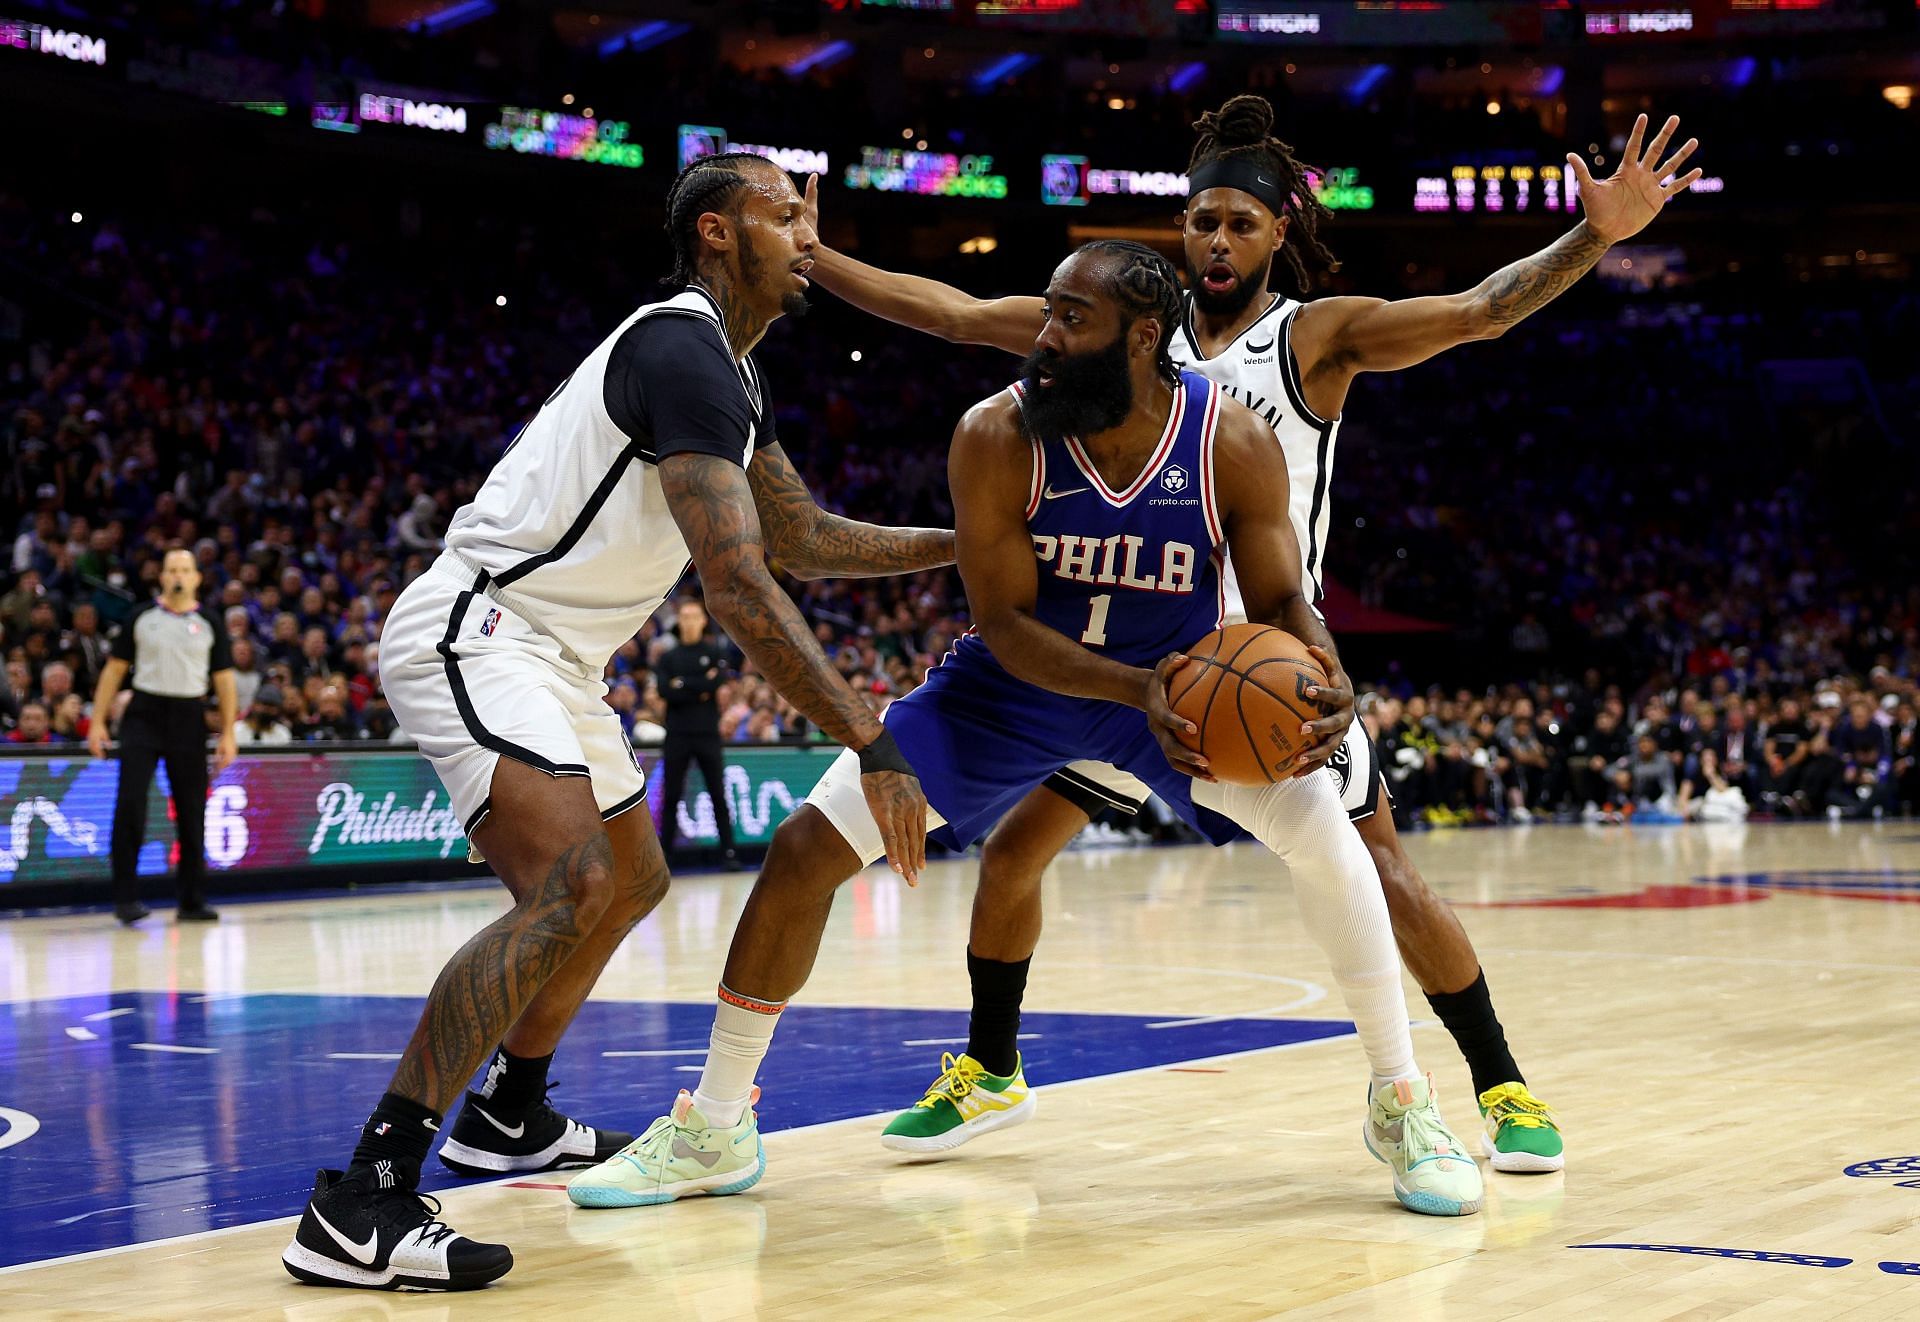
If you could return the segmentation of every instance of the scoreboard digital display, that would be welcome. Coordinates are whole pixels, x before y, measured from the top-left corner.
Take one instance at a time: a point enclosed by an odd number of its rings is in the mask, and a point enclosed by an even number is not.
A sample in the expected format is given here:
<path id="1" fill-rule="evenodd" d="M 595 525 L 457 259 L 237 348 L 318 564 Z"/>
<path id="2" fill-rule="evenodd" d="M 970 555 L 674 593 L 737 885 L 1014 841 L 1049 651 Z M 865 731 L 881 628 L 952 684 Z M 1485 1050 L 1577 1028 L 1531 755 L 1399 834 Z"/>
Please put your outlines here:
<path id="1" fill-rule="evenodd" d="M 1486 163 L 1458 163 L 1439 170 L 1424 170 L 1415 180 L 1412 208 L 1417 213 L 1476 213 L 1501 214 L 1578 213 L 1578 183 L 1562 163 L 1511 161 Z"/>

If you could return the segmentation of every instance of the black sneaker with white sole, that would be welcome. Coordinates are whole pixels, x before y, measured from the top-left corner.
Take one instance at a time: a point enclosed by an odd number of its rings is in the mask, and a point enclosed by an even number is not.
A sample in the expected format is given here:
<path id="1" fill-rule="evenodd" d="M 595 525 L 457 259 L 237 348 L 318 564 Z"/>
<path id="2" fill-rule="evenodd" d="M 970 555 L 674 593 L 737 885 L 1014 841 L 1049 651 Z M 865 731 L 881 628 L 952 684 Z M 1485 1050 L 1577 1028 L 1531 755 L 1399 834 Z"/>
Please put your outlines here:
<path id="1" fill-rule="evenodd" d="M 587 1127 L 555 1110 L 545 1096 L 514 1122 L 496 1113 L 490 1100 L 469 1092 L 439 1152 L 441 1162 L 458 1174 L 472 1177 L 553 1170 L 565 1167 L 597 1165 L 631 1143 L 633 1135 Z"/>
<path id="2" fill-rule="evenodd" d="M 512 1254 L 505 1245 L 482 1243 L 466 1238 L 438 1219 L 440 1208 L 436 1199 L 394 1184 L 386 1162 L 378 1162 L 372 1172 L 349 1177 L 337 1170 L 319 1170 L 314 1191 L 292 1241 L 283 1254 L 283 1264 L 296 1279 L 315 1285 L 410 1291 L 453 1291 L 480 1288 L 505 1274 L 512 1267 Z"/>

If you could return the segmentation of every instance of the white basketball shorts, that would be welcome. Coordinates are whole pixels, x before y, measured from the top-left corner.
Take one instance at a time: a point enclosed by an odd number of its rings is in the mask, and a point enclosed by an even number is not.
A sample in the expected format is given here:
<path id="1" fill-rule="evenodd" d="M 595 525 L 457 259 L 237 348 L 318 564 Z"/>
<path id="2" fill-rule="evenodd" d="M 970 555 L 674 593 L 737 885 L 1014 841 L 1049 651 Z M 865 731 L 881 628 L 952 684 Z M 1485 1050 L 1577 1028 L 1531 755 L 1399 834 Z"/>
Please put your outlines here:
<path id="1" fill-rule="evenodd" d="M 603 699 L 608 690 L 600 675 L 567 654 L 556 640 L 474 587 L 473 574 L 444 555 L 398 597 L 381 633 L 379 662 L 382 685 L 402 731 L 419 745 L 445 786 L 470 836 L 489 811 L 491 782 L 500 757 L 505 756 L 556 777 L 577 776 L 588 778 L 604 820 L 643 804 L 645 783 L 618 717 Z"/>

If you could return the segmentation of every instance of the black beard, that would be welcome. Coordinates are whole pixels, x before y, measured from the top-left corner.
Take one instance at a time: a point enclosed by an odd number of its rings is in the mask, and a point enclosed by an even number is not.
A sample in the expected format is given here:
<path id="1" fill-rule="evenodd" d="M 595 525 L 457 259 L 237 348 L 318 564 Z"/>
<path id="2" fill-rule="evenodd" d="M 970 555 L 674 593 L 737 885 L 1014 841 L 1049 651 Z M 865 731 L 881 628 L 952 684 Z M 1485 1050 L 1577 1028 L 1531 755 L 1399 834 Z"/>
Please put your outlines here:
<path id="1" fill-rule="evenodd" d="M 1068 356 L 1037 348 L 1022 364 L 1021 378 L 1025 387 L 1022 414 L 1028 433 L 1042 440 L 1087 437 L 1119 426 L 1132 411 L 1134 396 L 1123 330 L 1107 348 Z M 1050 384 L 1042 385 L 1037 373 L 1043 365 L 1053 373 Z"/>
<path id="2" fill-rule="evenodd" d="M 738 252 L 739 272 L 742 289 L 754 289 L 765 280 L 768 263 L 749 243 L 744 243 Z M 810 308 L 805 295 L 801 290 L 782 293 L 780 304 L 781 314 L 790 317 L 804 317 Z"/>
<path id="3" fill-rule="evenodd" d="M 1222 293 L 1213 293 L 1206 288 L 1203 277 L 1194 279 L 1192 289 L 1196 308 L 1211 317 L 1228 320 L 1236 318 L 1246 310 L 1257 295 L 1265 289 L 1267 271 L 1262 271 L 1259 279 L 1244 277 L 1238 280 L 1233 287 Z"/>

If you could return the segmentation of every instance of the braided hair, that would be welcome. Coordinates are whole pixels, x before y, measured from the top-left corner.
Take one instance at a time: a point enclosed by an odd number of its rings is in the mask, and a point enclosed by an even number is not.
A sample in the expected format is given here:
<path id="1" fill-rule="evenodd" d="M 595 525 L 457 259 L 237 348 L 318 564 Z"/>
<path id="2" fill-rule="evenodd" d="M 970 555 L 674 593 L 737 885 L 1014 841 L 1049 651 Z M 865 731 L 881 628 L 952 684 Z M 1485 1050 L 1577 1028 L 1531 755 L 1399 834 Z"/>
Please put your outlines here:
<path id="1" fill-rule="evenodd" d="M 1246 159 L 1275 173 L 1288 197 L 1282 213 L 1293 221 L 1292 233 L 1299 241 L 1283 243 L 1282 252 L 1302 294 L 1310 287 L 1302 250 L 1319 266 L 1336 271 L 1339 264 L 1317 235 L 1319 224 L 1332 215 L 1313 192 L 1307 174 L 1317 173 L 1294 157 L 1292 147 L 1271 135 L 1275 117 L 1271 104 L 1263 97 L 1242 93 L 1231 98 L 1217 111 L 1204 113 L 1193 126 L 1198 135 L 1189 166 L 1189 173 L 1207 163 L 1227 158 Z"/>
<path id="2" fill-rule="evenodd" d="M 664 283 L 683 289 L 693 283 L 698 274 L 698 258 L 701 242 L 696 227 L 700 215 L 713 211 L 731 215 L 740 196 L 750 181 L 737 167 L 738 163 L 752 161 L 765 162 L 765 158 L 748 152 L 725 152 L 704 157 L 684 168 L 667 192 L 665 229 L 674 254 L 674 266 Z"/>
<path id="3" fill-rule="evenodd" d="M 1156 369 L 1169 384 L 1178 385 L 1181 374 L 1170 353 L 1170 343 L 1185 317 L 1185 306 L 1177 271 L 1173 263 L 1153 248 L 1134 241 L 1105 239 L 1087 242 L 1078 251 L 1084 253 L 1099 253 L 1114 259 L 1108 262 L 1100 285 L 1120 306 L 1125 327 L 1144 315 L 1153 318 L 1160 323 L 1161 333 L 1157 346 Z"/>

